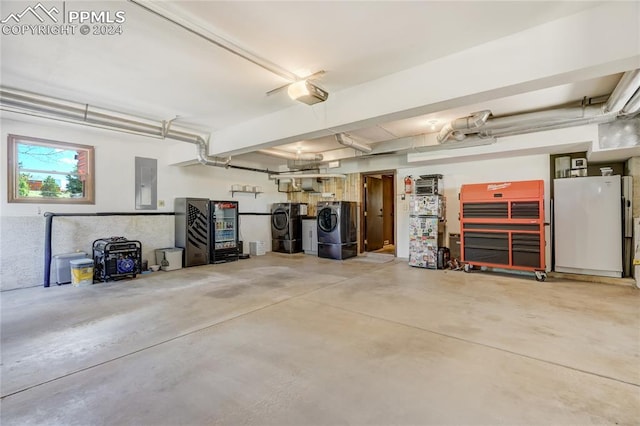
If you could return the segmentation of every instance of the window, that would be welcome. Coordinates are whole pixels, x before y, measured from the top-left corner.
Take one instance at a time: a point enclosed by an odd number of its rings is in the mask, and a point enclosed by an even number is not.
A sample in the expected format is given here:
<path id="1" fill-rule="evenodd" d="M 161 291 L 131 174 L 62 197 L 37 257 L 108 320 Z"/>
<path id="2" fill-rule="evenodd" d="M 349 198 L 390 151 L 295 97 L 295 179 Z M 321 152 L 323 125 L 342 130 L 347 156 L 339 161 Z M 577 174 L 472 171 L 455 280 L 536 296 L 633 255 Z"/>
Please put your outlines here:
<path id="1" fill-rule="evenodd" d="M 69 204 L 94 204 L 94 147 L 15 135 L 8 135 L 8 203 L 46 203 Z"/>

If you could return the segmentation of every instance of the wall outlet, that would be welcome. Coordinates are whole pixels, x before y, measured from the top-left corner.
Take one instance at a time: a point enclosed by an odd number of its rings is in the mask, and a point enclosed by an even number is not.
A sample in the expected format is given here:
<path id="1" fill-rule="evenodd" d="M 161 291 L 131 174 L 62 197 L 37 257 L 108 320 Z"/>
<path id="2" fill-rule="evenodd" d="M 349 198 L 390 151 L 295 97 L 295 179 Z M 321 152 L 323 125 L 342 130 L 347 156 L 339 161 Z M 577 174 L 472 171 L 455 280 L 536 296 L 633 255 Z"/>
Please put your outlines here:
<path id="1" fill-rule="evenodd" d="M 158 206 L 161 207 L 165 207 L 165 201 L 163 200 L 158 200 Z"/>

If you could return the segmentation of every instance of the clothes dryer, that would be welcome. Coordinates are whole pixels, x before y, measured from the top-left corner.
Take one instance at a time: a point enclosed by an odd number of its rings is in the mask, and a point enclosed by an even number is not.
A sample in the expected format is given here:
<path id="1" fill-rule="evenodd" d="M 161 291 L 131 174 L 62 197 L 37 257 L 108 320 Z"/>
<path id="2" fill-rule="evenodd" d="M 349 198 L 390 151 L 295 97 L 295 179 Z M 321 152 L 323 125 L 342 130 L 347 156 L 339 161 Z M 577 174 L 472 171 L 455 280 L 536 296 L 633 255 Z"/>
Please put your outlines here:
<path id="1" fill-rule="evenodd" d="M 291 253 L 302 252 L 302 217 L 306 212 L 306 204 L 298 203 L 276 203 L 272 205 L 271 214 L 272 242 L 272 251 L 276 252 Z"/>
<path id="2" fill-rule="evenodd" d="M 357 256 L 357 203 L 353 202 L 337 201 L 330 202 L 319 202 L 317 206 L 318 257 L 334 259 L 345 259 L 351 257 Z"/>

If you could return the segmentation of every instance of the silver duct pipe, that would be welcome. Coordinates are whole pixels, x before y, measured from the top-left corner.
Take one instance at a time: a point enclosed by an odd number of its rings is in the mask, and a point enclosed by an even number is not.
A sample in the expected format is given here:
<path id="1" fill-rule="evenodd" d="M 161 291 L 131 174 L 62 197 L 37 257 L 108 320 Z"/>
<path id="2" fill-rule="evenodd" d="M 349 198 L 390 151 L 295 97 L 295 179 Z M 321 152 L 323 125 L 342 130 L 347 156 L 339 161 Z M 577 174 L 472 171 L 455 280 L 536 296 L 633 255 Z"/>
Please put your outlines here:
<path id="1" fill-rule="evenodd" d="M 35 113 L 46 118 L 49 115 L 73 121 L 78 121 L 103 128 L 116 127 L 121 130 L 158 137 L 163 137 L 163 124 L 158 122 L 93 107 L 89 105 L 47 97 L 31 93 L 2 87 L 0 91 L 0 102 L 4 110 L 20 113 L 25 112 Z"/>
<path id="2" fill-rule="evenodd" d="M 320 162 L 324 159 L 322 154 L 308 153 L 302 153 L 298 154 L 271 148 L 266 148 L 255 151 L 262 154 L 273 156 L 284 159 L 291 160 L 311 161 Z"/>
<path id="3" fill-rule="evenodd" d="M 444 125 L 437 137 L 438 143 L 443 143 L 453 135 L 458 140 L 464 139 L 464 133 L 471 133 L 476 129 L 484 125 L 491 114 L 491 110 L 484 110 L 472 114 L 469 116 L 457 119 Z"/>
<path id="4" fill-rule="evenodd" d="M 617 112 L 621 111 L 640 87 L 640 69 L 625 72 L 602 109 L 604 113 Z"/>
<path id="5" fill-rule="evenodd" d="M 438 136 L 438 142 L 443 143 L 453 135 L 458 141 L 463 140 L 466 134 L 478 133 L 479 137 L 494 137 L 529 133 L 537 131 L 556 129 L 579 125 L 612 121 L 619 115 L 631 115 L 640 110 L 640 69 L 625 72 L 606 102 L 602 104 L 586 104 L 573 108 L 561 108 L 513 115 L 488 119 L 488 115 L 479 115 L 483 113 L 490 113 L 490 111 L 483 111 L 464 118 L 457 119 L 443 127 Z M 482 117 L 486 117 L 483 123 Z"/>
<path id="6" fill-rule="evenodd" d="M 618 115 L 633 114 L 640 106 L 636 105 L 640 102 L 640 69 L 627 71 L 620 80 L 612 93 L 604 104 L 588 104 L 573 108 L 561 108 L 489 119 L 477 134 L 481 137 L 491 137 L 508 136 L 546 130 L 550 130 L 580 125 L 605 123 L 615 120 Z"/>
<path id="7" fill-rule="evenodd" d="M 615 120 L 617 113 L 604 114 L 602 111 L 602 105 L 588 105 L 590 106 L 571 108 L 564 108 L 516 115 L 491 119 L 477 132 L 480 137 L 495 137 L 523 133 L 568 127 L 593 123 L 600 123 Z"/>
<path id="8" fill-rule="evenodd" d="M 561 122 L 552 122 L 533 125 L 513 126 L 515 127 L 483 131 L 477 134 L 479 138 L 492 138 L 512 136 L 543 131 L 548 131 L 577 126 L 593 124 L 600 124 L 615 121 L 616 117 L 612 114 L 611 114 L 594 117 L 590 117 Z"/>
<path id="9" fill-rule="evenodd" d="M 194 134 L 167 129 L 166 136 L 168 138 L 194 144 L 197 146 L 197 159 L 199 163 L 208 166 L 223 167 L 228 168 L 230 165 L 231 158 L 222 159 L 217 157 L 209 156 L 208 153 L 208 144 L 201 136 Z"/>
<path id="10" fill-rule="evenodd" d="M 494 137 L 490 137 L 482 138 L 478 136 L 473 136 L 465 138 L 463 141 L 452 141 L 448 142 L 444 145 L 440 143 L 436 144 L 416 146 L 410 150 L 418 153 L 434 151 L 442 151 L 445 146 L 447 150 L 450 149 L 455 149 L 489 145 L 493 144 L 497 142 Z"/>
<path id="11" fill-rule="evenodd" d="M 171 122 L 161 122 L 98 108 L 85 104 L 43 96 L 38 94 L 1 87 L 0 92 L 0 109 L 7 111 L 77 124 L 81 124 L 104 129 L 163 139 L 168 138 L 197 145 L 197 159 L 202 165 L 221 167 L 229 167 L 274 174 L 273 171 L 230 165 L 230 158 L 224 159 L 208 156 L 208 144 L 200 135 L 186 131 L 181 131 L 171 128 Z"/>
<path id="12" fill-rule="evenodd" d="M 627 116 L 637 114 L 640 110 L 640 87 L 626 104 L 621 111 L 621 115 Z"/>
<path id="13" fill-rule="evenodd" d="M 501 117 L 494 117 L 489 120 L 479 129 L 475 129 L 472 131 L 461 131 L 465 133 L 471 133 L 482 132 L 486 129 L 494 129 L 514 127 L 535 125 L 540 123 L 565 121 L 584 117 L 584 111 L 582 107 L 564 108 L 526 113 L 519 114 Z M 590 107 L 600 112 L 600 107 Z"/>
<path id="14" fill-rule="evenodd" d="M 346 147 L 352 148 L 358 151 L 365 153 L 371 153 L 373 149 L 371 146 L 360 143 L 354 140 L 346 134 L 342 133 L 335 134 L 335 137 L 337 142 L 342 145 Z"/>

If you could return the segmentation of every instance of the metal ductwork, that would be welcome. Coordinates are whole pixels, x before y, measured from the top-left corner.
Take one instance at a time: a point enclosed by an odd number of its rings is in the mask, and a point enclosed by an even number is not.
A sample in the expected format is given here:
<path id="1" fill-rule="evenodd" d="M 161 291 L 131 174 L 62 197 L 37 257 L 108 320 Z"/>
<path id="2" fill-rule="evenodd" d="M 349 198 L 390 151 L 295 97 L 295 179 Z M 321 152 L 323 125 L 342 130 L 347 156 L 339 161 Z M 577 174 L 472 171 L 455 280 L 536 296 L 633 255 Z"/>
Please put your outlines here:
<path id="1" fill-rule="evenodd" d="M 588 124 L 598 124 L 613 121 L 620 115 L 631 115 L 637 113 L 640 108 L 640 69 L 625 73 L 612 93 L 604 103 L 592 103 L 591 99 L 577 107 L 569 108 L 559 108 L 513 115 L 488 119 L 487 111 L 483 111 L 464 118 L 457 119 L 443 127 L 437 138 L 439 143 L 443 143 L 452 136 L 459 141 L 463 140 L 466 134 L 476 134 L 481 138 L 492 138 L 550 130 Z M 483 117 L 487 118 L 482 122 Z"/>
<path id="2" fill-rule="evenodd" d="M 315 170 L 319 169 L 322 163 L 317 161 L 303 160 L 287 160 L 287 168 L 291 170 L 301 171 L 306 170 Z"/>
<path id="3" fill-rule="evenodd" d="M 478 128 L 484 125 L 491 114 L 491 110 L 485 110 L 476 112 L 466 117 L 460 118 L 448 123 L 442 128 L 437 137 L 438 143 L 443 143 L 453 135 L 455 139 L 459 141 L 465 138 L 464 134 L 468 132 L 469 133 Z"/>
<path id="4" fill-rule="evenodd" d="M 318 169 L 323 159 L 323 154 L 307 153 L 300 153 L 300 154 L 269 148 L 255 151 L 259 153 L 287 160 L 287 167 L 292 170 L 309 170 Z"/>
<path id="5" fill-rule="evenodd" d="M 172 121 L 158 121 L 98 108 L 90 105 L 45 96 L 33 93 L 2 87 L 0 91 L 0 109 L 11 112 L 59 121 L 85 125 L 99 128 L 161 139 L 172 139 L 197 145 L 197 162 L 207 166 L 233 168 L 266 173 L 275 173 L 268 170 L 251 168 L 230 164 L 230 158 L 224 159 L 208 155 L 208 144 L 201 135 L 185 130 L 171 129 Z"/>
<path id="6" fill-rule="evenodd" d="M 371 153 L 373 150 L 371 146 L 360 143 L 354 140 L 349 136 L 343 133 L 339 133 L 335 135 L 335 136 L 338 143 L 346 147 L 352 148 L 358 151 L 365 153 Z"/>
<path id="7" fill-rule="evenodd" d="M 163 138 L 164 130 L 164 124 L 160 122 L 101 109 L 85 104 L 47 97 L 36 94 L 2 87 L 0 91 L 0 103 L 2 110 L 70 122 L 77 122 L 87 125 L 102 128 L 112 128 L 120 131 L 159 138 Z"/>
<path id="8" fill-rule="evenodd" d="M 606 113 L 613 112 L 617 113 L 624 110 L 625 106 L 639 89 L 640 87 L 640 69 L 625 72 L 607 101 L 603 107 L 603 112 Z"/>
<path id="9" fill-rule="evenodd" d="M 197 159 L 199 163 L 208 166 L 223 167 L 227 168 L 231 166 L 230 162 L 231 158 L 229 157 L 225 159 L 211 156 L 208 155 L 208 144 L 201 136 L 184 132 L 177 131 L 170 129 L 166 133 L 166 138 L 168 138 L 197 145 Z"/>
<path id="10" fill-rule="evenodd" d="M 472 136 L 460 141 L 451 141 L 447 142 L 444 146 L 448 149 L 453 149 L 466 148 L 489 145 L 493 144 L 497 142 L 494 137 L 486 137 Z M 421 145 L 413 147 L 411 151 L 420 153 L 425 152 L 436 151 L 444 149 L 442 144 L 431 144 L 429 145 Z"/>
<path id="11" fill-rule="evenodd" d="M 632 97 L 621 110 L 621 115 L 628 116 L 634 115 L 640 111 L 640 87 Z"/>
<path id="12" fill-rule="evenodd" d="M 321 185 L 317 178 L 301 178 L 299 187 L 303 192 L 307 192 L 316 193 L 320 192 Z"/>
<path id="13" fill-rule="evenodd" d="M 615 120 L 617 114 L 614 113 L 604 114 L 602 105 L 588 105 L 590 106 L 571 108 L 565 108 L 522 114 L 492 119 L 485 124 L 477 133 L 479 137 L 493 137 L 508 136 L 547 130 L 551 130 L 580 125 L 596 124 Z"/>

